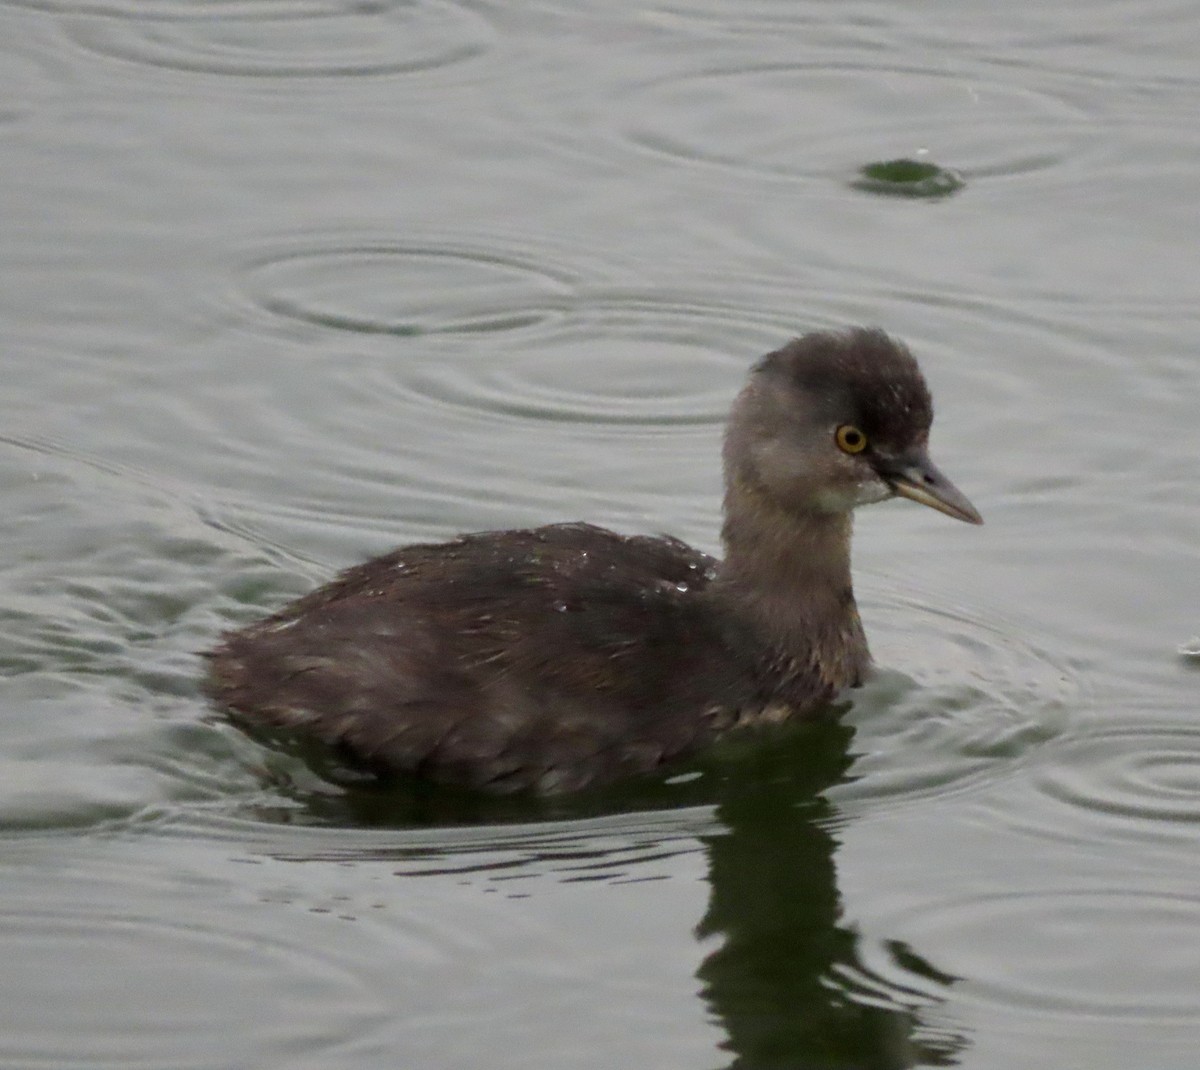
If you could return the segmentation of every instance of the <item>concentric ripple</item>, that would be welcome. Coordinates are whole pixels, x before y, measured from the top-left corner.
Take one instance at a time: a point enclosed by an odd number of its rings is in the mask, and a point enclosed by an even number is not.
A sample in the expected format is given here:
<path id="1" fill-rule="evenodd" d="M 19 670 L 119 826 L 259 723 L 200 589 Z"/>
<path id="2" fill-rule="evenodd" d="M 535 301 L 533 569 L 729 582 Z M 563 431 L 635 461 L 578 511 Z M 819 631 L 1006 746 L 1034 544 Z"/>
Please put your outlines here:
<path id="1" fill-rule="evenodd" d="M 1022 637 L 1029 629 L 994 620 L 983 621 L 962 610 L 933 609 L 914 598 L 891 594 L 881 602 L 864 599 L 864 615 L 869 618 L 877 673 L 854 698 L 849 720 L 857 727 L 852 749 L 857 755 L 850 781 L 829 793 L 843 808 L 859 800 L 907 800 L 952 795 L 1010 775 L 1024 767 L 1033 753 L 1064 730 L 1068 710 L 1079 705 L 1078 684 L 1074 671 Z"/>
<path id="2" fill-rule="evenodd" d="M 740 385 L 749 355 L 767 350 L 787 336 L 786 327 L 742 309 L 725 308 L 683 295 L 582 295 L 574 314 L 482 363 L 444 362 L 415 370 L 402 387 L 439 402 L 517 418 L 593 424 L 657 426 L 720 425 L 727 414 L 730 400 Z"/>
<path id="3" fill-rule="evenodd" d="M 915 68 L 848 65 L 771 65 L 754 68 L 714 70 L 644 85 L 629 98 L 624 135 L 639 147 L 676 157 L 769 176 L 799 179 L 839 175 L 847 178 L 868 157 L 905 156 L 926 147 L 936 151 L 940 162 L 971 177 L 1021 174 L 1057 165 L 1090 137 L 1085 111 L 1066 101 L 1034 90 Z M 1010 137 L 1013 128 L 1023 131 L 1018 144 Z"/>
<path id="4" fill-rule="evenodd" d="M 359 4 L 326 0 L 281 4 L 258 0 L 221 5 L 217 15 L 205 4 L 159 5 L 158 18 L 149 18 L 137 5 L 81 5 L 85 12 L 119 17 L 79 19 L 68 23 L 65 30 L 83 48 L 130 62 L 188 72 L 240 77 L 306 78 L 393 75 L 426 71 L 462 61 L 483 52 L 488 33 L 480 17 L 463 7 L 440 0 L 380 0 Z M 80 10 L 67 2 L 54 6 L 58 10 Z"/>
<path id="5" fill-rule="evenodd" d="M 1200 823 L 1200 727 L 1183 724 L 1122 725 L 1090 732 L 1086 736 L 1060 740 L 1034 771 L 1033 784 L 1048 798 L 1072 809 L 1045 823 L 1060 834 L 1066 829 L 1076 836 L 1081 826 L 1091 827 L 1094 836 L 1106 838 L 1122 834 L 1139 840 L 1184 838 L 1192 843 Z"/>
<path id="6" fill-rule="evenodd" d="M 272 315 L 314 326 L 354 333 L 406 336 L 442 333 L 504 331 L 533 326 L 562 313 L 574 290 L 574 278 L 567 270 L 545 265 L 519 252 L 439 242 L 334 239 L 330 242 L 272 251 L 255 259 L 242 273 L 242 284 L 251 303 Z"/>
<path id="7" fill-rule="evenodd" d="M 900 931 L 915 947 L 940 947 L 939 964 L 968 979 L 955 985 L 956 1004 L 975 1002 L 1041 1016 L 1070 1019 L 1114 1018 L 1129 1022 L 1194 1023 L 1200 1014 L 1200 995 L 1194 951 L 1195 934 L 1200 923 L 1200 898 L 1190 894 L 1172 894 L 1155 891 L 1070 888 L 928 901 L 886 923 L 890 931 Z M 956 969 L 954 948 L 965 959 Z"/>
<path id="8" fill-rule="evenodd" d="M 509 250 L 500 245 L 343 239 L 267 253 L 254 259 L 241 274 L 241 296 L 256 309 L 278 319 L 353 334 L 420 338 L 489 335 L 489 347 L 454 348 L 453 359 L 429 360 L 429 349 L 402 367 L 394 384 L 398 392 L 418 400 L 512 418 L 608 424 L 659 425 L 710 425 L 722 422 L 750 358 L 773 347 L 795 330 L 793 321 L 777 312 L 758 311 L 698 292 L 586 290 L 575 272 L 549 262 L 536 251 Z"/>
<path id="9" fill-rule="evenodd" d="M 31 904 L 0 913 L 0 945 L 6 962 L 21 962 L 21 986 L 3 986 L 6 994 L 0 1014 L 0 1062 L 13 1066 L 152 1066 L 162 1068 L 293 1065 L 285 1053 L 328 1051 L 375 1029 L 385 1017 L 375 992 L 332 955 L 314 952 L 299 936 L 290 941 L 255 927 L 251 917 L 242 916 L 238 925 L 209 907 L 190 912 L 177 900 L 161 900 L 155 908 L 142 899 L 140 912 L 96 909 L 78 888 L 76 900 L 59 908 Z"/>

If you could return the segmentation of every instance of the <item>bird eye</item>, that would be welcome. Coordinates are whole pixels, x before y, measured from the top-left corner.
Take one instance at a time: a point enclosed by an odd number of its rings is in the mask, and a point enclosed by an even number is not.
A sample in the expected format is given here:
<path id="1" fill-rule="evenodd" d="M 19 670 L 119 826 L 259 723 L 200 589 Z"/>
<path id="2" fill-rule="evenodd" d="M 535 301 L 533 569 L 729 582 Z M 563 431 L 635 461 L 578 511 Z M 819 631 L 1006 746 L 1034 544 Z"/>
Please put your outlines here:
<path id="1" fill-rule="evenodd" d="M 836 443 L 841 450 L 849 454 L 856 454 L 861 452 L 866 448 L 867 442 L 866 435 L 856 427 L 849 425 L 841 425 L 837 430 L 835 435 Z"/>

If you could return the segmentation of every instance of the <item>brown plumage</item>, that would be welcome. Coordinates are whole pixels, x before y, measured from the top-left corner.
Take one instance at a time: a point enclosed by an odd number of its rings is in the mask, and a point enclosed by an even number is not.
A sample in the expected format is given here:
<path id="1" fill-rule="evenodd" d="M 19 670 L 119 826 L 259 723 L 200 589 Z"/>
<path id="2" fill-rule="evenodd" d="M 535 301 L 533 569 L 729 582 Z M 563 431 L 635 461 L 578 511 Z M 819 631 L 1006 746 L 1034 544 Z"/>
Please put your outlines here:
<path id="1" fill-rule="evenodd" d="M 700 748 L 735 726 L 814 713 L 842 689 L 860 683 L 870 661 L 852 592 L 850 565 L 851 508 L 899 494 L 975 523 L 979 514 L 930 462 L 924 448 L 933 414 L 928 392 L 912 355 L 881 331 L 808 334 L 761 360 L 733 406 L 725 439 L 725 560 L 720 562 L 671 538 L 621 535 L 584 523 L 475 534 L 441 544 L 405 547 L 360 565 L 259 623 L 228 635 L 210 656 L 209 688 L 220 703 L 251 723 L 299 730 L 339 746 L 366 766 L 488 791 L 564 792 L 649 770 Z"/>

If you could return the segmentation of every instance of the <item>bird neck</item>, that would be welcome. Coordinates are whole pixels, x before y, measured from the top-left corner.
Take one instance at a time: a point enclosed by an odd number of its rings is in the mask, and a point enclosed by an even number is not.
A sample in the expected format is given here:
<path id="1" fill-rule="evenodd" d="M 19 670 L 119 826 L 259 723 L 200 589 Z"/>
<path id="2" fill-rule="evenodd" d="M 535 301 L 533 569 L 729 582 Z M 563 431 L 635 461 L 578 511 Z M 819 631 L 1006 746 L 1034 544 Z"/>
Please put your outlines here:
<path id="1" fill-rule="evenodd" d="M 860 682 L 870 661 L 867 645 L 853 594 L 851 564 L 852 515 L 848 512 L 786 513 L 756 491 L 734 484 L 727 488 L 722 536 L 725 554 L 716 582 L 717 588 L 737 606 L 793 671 L 815 672 L 829 686 L 837 690 Z"/>

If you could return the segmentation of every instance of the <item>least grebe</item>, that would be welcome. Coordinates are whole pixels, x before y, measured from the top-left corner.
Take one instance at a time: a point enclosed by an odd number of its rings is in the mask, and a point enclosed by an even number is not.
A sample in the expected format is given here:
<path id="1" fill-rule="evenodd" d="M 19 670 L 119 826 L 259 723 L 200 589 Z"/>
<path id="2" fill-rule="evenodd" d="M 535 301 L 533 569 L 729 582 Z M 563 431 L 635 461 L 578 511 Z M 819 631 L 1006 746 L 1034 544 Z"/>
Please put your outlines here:
<path id="1" fill-rule="evenodd" d="M 852 590 L 850 557 L 853 508 L 901 495 L 973 524 L 983 522 L 973 506 L 931 462 L 926 449 L 932 418 L 932 399 L 910 350 L 878 329 L 806 334 L 760 360 L 732 407 L 724 440 L 724 559 L 719 561 L 671 537 L 627 536 L 584 523 L 465 535 L 446 543 L 408 546 L 358 565 L 261 622 L 227 635 L 210 657 L 209 688 L 218 701 L 251 724 L 295 730 L 326 740 L 369 768 L 493 792 L 564 792 L 641 773 L 697 750 L 736 727 L 816 714 L 841 690 L 861 683 L 871 660 Z"/>

